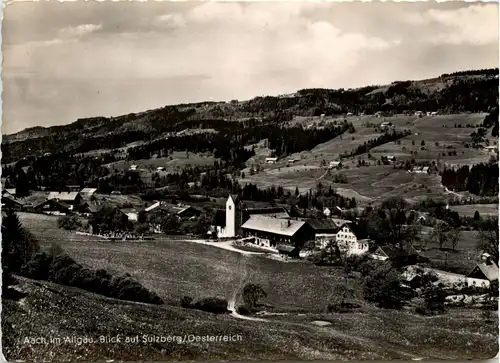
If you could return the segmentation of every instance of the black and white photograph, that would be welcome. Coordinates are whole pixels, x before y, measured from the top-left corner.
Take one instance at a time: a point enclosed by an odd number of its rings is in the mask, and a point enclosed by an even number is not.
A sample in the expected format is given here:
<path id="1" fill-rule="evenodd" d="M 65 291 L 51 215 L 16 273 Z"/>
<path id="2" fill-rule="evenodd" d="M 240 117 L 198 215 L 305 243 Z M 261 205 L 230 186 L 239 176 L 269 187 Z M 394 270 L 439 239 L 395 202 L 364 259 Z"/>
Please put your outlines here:
<path id="1" fill-rule="evenodd" d="M 498 296 L 499 264 L 499 2 L 157 1 L 30 1 L 4 0 L 2 18 L 1 264 L 1 355 L 9 362 L 219 361 L 484 360 L 497 356 L 499 345 Z"/>

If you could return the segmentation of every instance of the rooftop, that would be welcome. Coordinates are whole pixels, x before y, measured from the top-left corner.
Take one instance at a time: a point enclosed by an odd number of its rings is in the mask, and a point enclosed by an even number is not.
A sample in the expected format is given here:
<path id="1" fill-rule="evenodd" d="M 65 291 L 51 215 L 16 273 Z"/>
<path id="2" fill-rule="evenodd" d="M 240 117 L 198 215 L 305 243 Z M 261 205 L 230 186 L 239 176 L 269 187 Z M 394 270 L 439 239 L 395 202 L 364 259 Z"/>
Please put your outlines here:
<path id="1" fill-rule="evenodd" d="M 271 233 L 281 235 L 288 236 L 292 236 L 296 234 L 307 222 L 296 220 L 285 219 L 279 218 L 274 218 L 266 217 L 258 215 L 252 215 L 242 226 L 241 228 L 246 229 L 259 231 Z"/>

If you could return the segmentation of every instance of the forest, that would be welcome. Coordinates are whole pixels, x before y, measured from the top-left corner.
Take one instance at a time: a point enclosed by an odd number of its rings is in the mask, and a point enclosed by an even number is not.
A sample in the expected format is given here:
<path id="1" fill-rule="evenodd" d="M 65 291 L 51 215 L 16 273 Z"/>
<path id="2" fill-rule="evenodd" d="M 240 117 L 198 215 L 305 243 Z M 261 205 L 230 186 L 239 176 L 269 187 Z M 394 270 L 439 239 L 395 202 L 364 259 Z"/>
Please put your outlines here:
<path id="1" fill-rule="evenodd" d="M 499 190 L 498 181 L 499 174 L 498 163 L 491 163 L 489 164 L 481 163 L 474 165 L 470 168 L 466 165 L 457 169 L 449 168 L 445 169 L 442 173 L 441 178 L 441 183 L 451 190 L 456 191 L 466 191 L 481 196 L 493 196 L 498 195 Z"/>

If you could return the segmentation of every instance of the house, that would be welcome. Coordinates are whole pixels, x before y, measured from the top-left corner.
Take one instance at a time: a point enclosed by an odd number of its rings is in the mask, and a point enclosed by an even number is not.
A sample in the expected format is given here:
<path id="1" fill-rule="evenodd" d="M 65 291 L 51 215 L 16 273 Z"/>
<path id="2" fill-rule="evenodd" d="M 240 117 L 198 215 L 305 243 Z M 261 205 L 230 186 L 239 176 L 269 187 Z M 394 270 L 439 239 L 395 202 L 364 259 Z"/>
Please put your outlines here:
<path id="1" fill-rule="evenodd" d="M 66 188 L 71 192 L 77 192 L 81 190 L 79 189 L 81 189 L 79 185 L 67 185 Z"/>
<path id="2" fill-rule="evenodd" d="M 330 209 L 326 207 L 325 209 L 324 207 L 323 213 L 326 217 L 330 217 L 331 213 L 332 213 Z"/>
<path id="3" fill-rule="evenodd" d="M 416 111 L 414 114 L 416 116 L 421 117 L 425 114 L 421 111 Z"/>
<path id="4" fill-rule="evenodd" d="M 136 171 L 138 167 L 137 165 L 130 165 L 129 170 L 132 171 Z"/>
<path id="5" fill-rule="evenodd" d="M 342 163 L 339 161 L 330 161 L 328 168 L 331 169 L 335 168 L 339 169 L 342 168 Z"/>
<path id="6" fill-rule="evenodd" d="M 83 188 L 80 192 L 81 196 L 84 198 L 88 198 L 89 199 L 97 192 L 97 188 Z"/>
<path id="7" fill-rule="evenodd" d="M 242 221 L 243 223 L 247 220 L 253 215 L 258 215 L 276 218 L 289 218 L 290 216 L 288 212 L 285 208 L 281 207 L 269 207 L 265 208 L 242 208 Z"/>
<path id="8" fill-rule="evenodd" d="M 412 173 L 421 174 L 428 174 L 430 169 L 428 166 L 414 166 L 411 171 Z"/>
<path id="9" fill-rule="evenodd" d="M 265 160 L 266 163 L 271 164 L 275 164 L 278 160 L 278 158 L 276 157 L 267 157 Z"/>
<path id="10" fill-rule="evenodd" d="M 8 209 L 16 211 L 20 211 L 23 210 L 24 205 L 13 196 L 9 194 L 5 194 L 1 196 L 2 210 L 4 209 Z"/>
<path id="11" fill-rule="evenodd" d="M 385 260 L 393 259 L 401 255 L 410 256 L 419 256 L 419 254 L 415 248 L 411 245 L 406 246 L 402 249 L 395 246 L 389 245 L 384 246 L 379 246 L 370 256 L 374 259 L 382 261 L 387 261 Z"/>
<path id="12" fill-rule="evenodd" d="M 414 265 L 406 266 L 401 276 L 410 286 L 420 286 L 420 277 L 424 274 L 434 275 L 437 279 L 432 283 L 435 285 L 442 285 L 445 287 L 469 287 L 473 286 L 480 287 L 487 287 L 490 285 L 490 281 L 483 279 L 473 278 L 460 274 L 453 273 L 446 271 Z"/>
<path id="13" fill-rule="evenodd" d="M 387 161 L 391 162 L 395 162 L 396 161 L 396 157 L 393 155 L 385 155 L 381 157 L 381 158 L 383 162 L 384 157 Z"/>
<path id="14" fill-rule="evenodd" d="M 157 167 L 157 171 L 160 172 L 160 171 L 164 171 L 167 169 L 165 167 L 159 166 L 161 167 Z"/>
<path id="15" fill-rule="evenodd" d="M 13 197 L 17 196 L 16 195 L 16 188 L 6 188 L 2 189 L 2 195 L 9 195 Z"/>
<path id="16" fill-rule="evenodd" d="M 282 255 L 293 258 L 298 258 L 300 253 L 300 249 L 294 246 L 279 244 L 276 248 L 279 254 Z"/>
<path id="17" fill-rule="evenodd" d="M 336 218 L 330 218 L 332 222 L 336 224 L 339 228 L 342 227 L 345 223 L 345 225 L 349 225 L 352 224 L 352 221 L 346 219 Z"/>
<path id="18" fill-rule="evenodd" d="M 386 129 L 392 127 L 392 123 L 390 122 L 385 121 L 381 123 L 380 126 L 382 129 Z"/>
<path id="19" fill-rule="evenodd" d="M 83 214 L 83 215 L 90 216 L 94 215 L 98 210 L 99 209 L 99 205 L 93 202 L 89 201 L 85 201 L 84 203 L 80 205 L 79 210 L 79 212 Z"/>
<path id="20" fill-rule="evenodd" d="M 432 116 L 437 116 L 438 114 L 438 112 L 436 111 L 432 112 L 429 114 Z"/>
<path id="21" fill-rule="evenodd" d="M 122 214 L 123 213 L 127 216 L 128 220 L 132 222 L 137 222 L 138 220 L 138 212 L 136 209 L 132 208 L 125 208 L 121 209 Z"/>
<path id="22" fill-rule="evenodd" d="M 301 247 L 308 241 L 314 239 L 314 230 L 304 221 L 253 215 L 241 226 L 243 236 L 255 238 L 255 244 L 266 247 L 275 247 L 279 244 L 284 244 L 297 247 Z"/>
<path id="23" fill-rule="evenodd" d="M 489 152 L 495 153 L 498 152 L 498 146 L 496 145 L 488 145 L 490 146 L 485 146 L 484 149 L 485 150 Z"/>
<path id="24" fill-rule="evenodd" d="M 75 191 L 71 191 L 73 192 L 50 192 L 47 198 L 48 200 L 52 200 L 53 199 L 67 204 L 73 206 L 73 209 L 74 208 L 80 205 L 82 198 L 80 193 Z"/>
<path id="25" fill-rule="evenodd" d="M 47 200 L 35 206 L 34 207 L 35 212 L 53 215 L 66 215 L 71 213 L 73 206 L 63 201 L 55 199 L 47 199 Z"/>
<path id="26" fill-rule="evenodd" d="M 382 117 L 383 116 L 383 112 L 381 111 L 377 111 L 374 115 L 377 117 Z"/>
<path id="27" fill-rule="evenodd" d="M 112 195 L 119 195 L 123 194 L 119 191 L 115 190 L 110 193 Z"/>
<path id="28" fill-rule="evenodd" d="M 290 159 L 289 158 L 288 163 L 292 164 L 295 163 L 296 160 L 294 159 Z"/>
<path id="29" fill-rule="evenodd" d="M 348 116 L 353 116 L 353 113 L 351 112 L 349 112 L 345 115 Z"/>
<path id="30" fill-rule="evenodd" d="M 144 209 L 144 212 L 151 215 L 157 213 L 164 216 L 175 215 L 180 218 L 184 218 L 188 217 L 192 218 L 200 215 L 201 211 L 195 208 L 188 205 L 167 203 L 159 201 Z"/>
<path id="31" fill-rule="evenodd" d="M 486 261 L 478 263 L 474 268 L 467 276 L 467 277 L 471 278 L 487 280 L 491 282 L 498 280 L 499 276 L 499 269 L 495 262 L 491 260 L 491 257 L 487 257 Z"/>

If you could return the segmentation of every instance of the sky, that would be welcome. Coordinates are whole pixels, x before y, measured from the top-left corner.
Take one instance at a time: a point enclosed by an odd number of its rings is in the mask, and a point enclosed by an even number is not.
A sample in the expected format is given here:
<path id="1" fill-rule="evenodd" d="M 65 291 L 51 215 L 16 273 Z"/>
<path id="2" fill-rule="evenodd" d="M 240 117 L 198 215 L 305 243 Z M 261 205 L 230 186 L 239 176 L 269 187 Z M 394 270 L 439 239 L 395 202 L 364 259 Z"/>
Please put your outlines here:
<path id="1" fill-rule="evenodd" d="M 114 116 L 156 108 L 171 104 L 211 100 L 215 101 L 244 100 L 257 96 L 290 93 L 303 88 L 351 88 L 402 80 L 428 78 L 459 70 L 498 67 L 498 3 L 434 2 L 346 2 L 342 3 L 322 2 L 96 2 L 29 2 L 12 2 L 5 7 L 3 29 L 3 117 L 2 132 L 9 134 L 28 127 L 68 124 L 79 118 L 98 116 Z"/>

